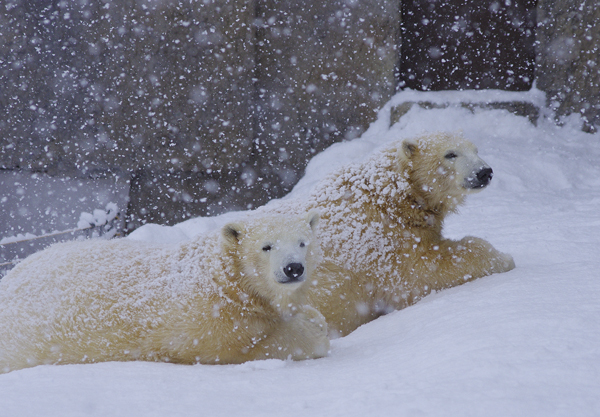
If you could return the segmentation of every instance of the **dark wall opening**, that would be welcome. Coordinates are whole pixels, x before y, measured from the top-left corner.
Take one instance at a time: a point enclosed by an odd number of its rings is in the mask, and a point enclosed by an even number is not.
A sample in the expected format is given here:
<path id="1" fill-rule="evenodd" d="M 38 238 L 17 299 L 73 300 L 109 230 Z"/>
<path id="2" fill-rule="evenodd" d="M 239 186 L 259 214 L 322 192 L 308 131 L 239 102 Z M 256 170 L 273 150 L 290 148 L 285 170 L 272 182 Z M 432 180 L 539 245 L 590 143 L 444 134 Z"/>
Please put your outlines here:
<path id="1" fill-rule="evenodd" d="M 515 91 L 525 91 L 530 89 L 534 80 L 535 50 L 536 0 L 403 0 L 401 10 L 401 61 L 399 87 L 420 90 L 501 89 Z"/>

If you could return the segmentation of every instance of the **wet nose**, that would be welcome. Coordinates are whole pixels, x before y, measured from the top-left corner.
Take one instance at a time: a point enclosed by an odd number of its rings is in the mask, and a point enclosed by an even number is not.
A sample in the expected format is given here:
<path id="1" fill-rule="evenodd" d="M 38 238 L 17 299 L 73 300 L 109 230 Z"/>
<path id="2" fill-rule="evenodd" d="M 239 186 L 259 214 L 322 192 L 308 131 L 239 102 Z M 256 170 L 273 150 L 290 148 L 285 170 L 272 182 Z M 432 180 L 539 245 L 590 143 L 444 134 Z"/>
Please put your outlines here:
<path id="1" fill-rule="evenodd" d="M 476 176 L 479 183 L 480 183 L 484 186 L 488 184 L 491 180 L 493 176 L 493 172 L 492 168 L 488 167 L 482 169 L 478 172 Z"/>
<path id="2" fill-rule="evenodd" d="M 290 280 L 291 281 L 296 281 L 303 275 L 304 271 L 304 266 L 300 263 L 291 263 L 284 267 L 284 273 Z"/>

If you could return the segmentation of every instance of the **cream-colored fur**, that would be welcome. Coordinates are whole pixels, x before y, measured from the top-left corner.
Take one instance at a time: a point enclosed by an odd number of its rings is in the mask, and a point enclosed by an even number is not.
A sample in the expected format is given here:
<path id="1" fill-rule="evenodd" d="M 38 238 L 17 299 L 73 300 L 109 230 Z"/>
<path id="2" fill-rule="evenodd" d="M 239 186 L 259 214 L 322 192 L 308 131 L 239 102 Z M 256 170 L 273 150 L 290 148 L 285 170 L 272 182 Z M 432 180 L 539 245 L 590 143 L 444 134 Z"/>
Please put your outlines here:
<path id="1" fill-rule="evenodd" d="M 319 215 L 311 213 L 299 219 L 273 216 L 225 226 L 221 232 L 175 246 L 158 246 L 127 240 L 71 242 L 55 245 L 24 260 L 0 281 L 0 372 L 43 364 L 64 364 L 136 360 L 215 364 L 237 363 L 257 359 L 280 358 L 305 359 L 326 356 L 329 347 L 325 319 L 316 309 L 305 305 L 308 287 L 314 282 L 313 271 L 320 254 L 314 231 Z"/>
<path id="2" fill-rule="evenodd" d="M 324 253 L 324 258 L 314 273 L 318 283 L 310 292 L 311 304 L 325 316 L 331 333 L 344 335 L 382 314 L 411 305 L 432 291 L 452 287 L 493 273 L 504 272 L 514 268 L 512 257 L 496 250 L 487 241 L 474 237 L 466 237 L 457 241 L 446 239 L 442 236 L 443 219 L 464 201 L 466 195 L 484 188 L 491 178 L 491 169 L 478 157 L 476 148 L 461 136 L 439 133 L 397 143 L 377 153 L 364 163 L 351 165 L 339 169 L 319 184 L 306 204 L 286 200 L 278 207 L 267 206 L 266 211 L 285 212 L 308 208 L 320 210 L 321 220 L 318 234 Z"/>

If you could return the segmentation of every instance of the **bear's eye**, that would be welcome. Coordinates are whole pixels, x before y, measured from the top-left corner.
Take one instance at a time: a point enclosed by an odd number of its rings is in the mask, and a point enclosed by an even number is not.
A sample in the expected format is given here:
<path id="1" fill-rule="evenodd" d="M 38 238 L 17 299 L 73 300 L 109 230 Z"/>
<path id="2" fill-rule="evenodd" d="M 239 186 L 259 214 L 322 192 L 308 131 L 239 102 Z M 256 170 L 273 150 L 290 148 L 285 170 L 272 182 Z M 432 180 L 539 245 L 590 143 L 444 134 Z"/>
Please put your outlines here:
<path id="1" fill-rule="evenodd" d="M 266 252 L 270 251 L 272 248 L 272 246 L 270 245 L 266 245 L 262 247 L 262 250 Z"/>
<path id="2" fill-rule="evenodd" d="M 298 245 L 302 248 L 305 247 L 305 243 L 304 242 L 300 242 L 300 245 Z"/>
<path id="3" fill-rule="evenodd" d="M 451 152 L 446 153 L 445 158 L 451 160 L 456 158 L 459 156 L 453 151 L 449 151 Z"/>

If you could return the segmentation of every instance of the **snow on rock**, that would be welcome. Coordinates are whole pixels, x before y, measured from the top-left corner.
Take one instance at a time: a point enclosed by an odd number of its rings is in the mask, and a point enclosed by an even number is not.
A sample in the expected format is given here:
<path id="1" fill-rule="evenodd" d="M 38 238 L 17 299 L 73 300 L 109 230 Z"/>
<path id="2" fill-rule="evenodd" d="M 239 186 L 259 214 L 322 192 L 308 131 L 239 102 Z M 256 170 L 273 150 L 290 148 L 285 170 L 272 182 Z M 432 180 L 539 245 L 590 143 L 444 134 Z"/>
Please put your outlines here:
<path id="1" fill-rule="evenodd" d="M 128 236 L 129 240 L 145 241 L 155 243 L 176 243 L 188 240 L 188 236 L 183 231 L 178 228 L 155 224 L 148 224 L 143 227 L 137 229 Z"/>
<path id="2" fill-rule="evenodd" d="M 23 234 L 17 234 L 16 236 L 12 236 L 0 239 L 0 244 L 16 243 L 17 242 L 34 239 L 38 236 L 35 235 L 30 233 L 27 233 Z"/>
<path id="3" fill-rule="evenodd" d="M 81 213 L 80 218 L 77 225 L 78 228 L 83 228 L 101 226 L 105 225 L 115 219 L 119 213 L 118 208 L 116 204 L 111 202 L 107 204 L 105 210 L 95 209 L 93 213 L 83 212 Z"/>
<path id="4" fill-rule="evenodd" d="M 181 416 L 204 415 L 227 416 L 321 416 L 410 415 L 433 416 L 595 416 L 600 408 L 600 282 L 598 278 L 600 235 L 600 135 L 580 132 L 580 120 L 570 119 L 560 128 L 542 118 L 535 127 L 526 119 L 502 110 L 465 109 L 458 107 L 425 110 L 415 105 L 390 129 L 388 104 L 376 122 L 358 140 L 334 145 L 311 160 L 304 177 L 286 199 L 307 196 L 324 176 L 343 165 L 363 161 L 391 142 L 437 130 L 460 131 L 478 146 L 480 156 L 494 168 L 494 179 L 484 192 L 469 197 L 458 215 L 451 215 L 445 223 L 445 235 L 456 238 L 474 234 L 490 241 L 497 249 L 513 254 L 517 268 L 505 274 L 494 275 L 428 296 L 415 305 L 372 321 L 344 338 L 334 340 L 328 358 L 302 362 L 268 361 L 232 366 L 186 366 L 146 363 L 107 363 L 92 365 L 44 366 L 0 375 L 0 414 L 7 417 L 48 416 Z M 176 240 L 187 239 L 247 214 L 240 212 L 214 218 L 197 218 L 159 232 Z M 494 101 L 495 92 L 461 92 L 462 99 Z M 414 93 L 419 101 L 433 100 L 439 93 Z M 152 226 L 144 226 L 137 233 L 153 240 Z"/>
<path id="5" fill-rule="evenodd" d="M 405 102 L 411 102 L 425 101 L 437 104 L 487 103 L 502 102 L 523 102 L 530 103 L 539 107 L 544 107 L 546 103 L 546 97 L 544 92 L 536 88 L 530 90 L 521 92 L 517 91 L 491 90 L 472 90 L 454 91 L 450 90 L 444 91 L 432 91 L 425 94 L 421 91 L 406 89 L 394 96 L 383 108 L 386 109 Z"/>
<path id="6" fill-rule="evenodd" d="M 119 227 L 115 222 L 119 214 L 118 206 L 114 203 L 111 202 L 106 205 L 105 210 L 95 209 L 92 213 L 84 212 L 81 213 L 80 218 L 77 224 L 77 228 L 84 229 L 90 228 L 95 229 L 92 235 L 94 237 L 100 236 L 106 239 L 110 239 L 117 234 Z M 95 231 L 100 227 L 102 227 L 99 232 Z"/>

